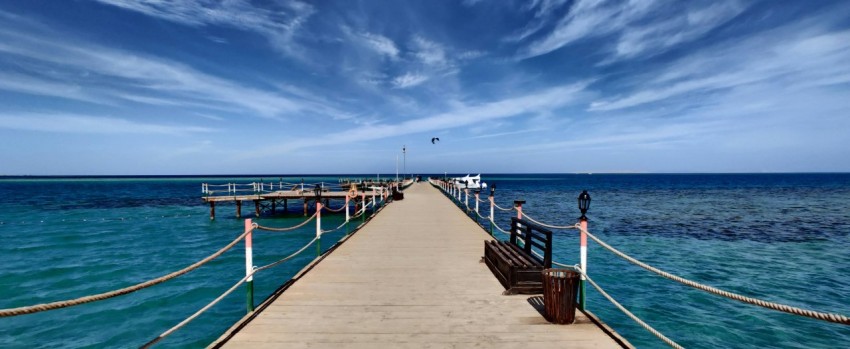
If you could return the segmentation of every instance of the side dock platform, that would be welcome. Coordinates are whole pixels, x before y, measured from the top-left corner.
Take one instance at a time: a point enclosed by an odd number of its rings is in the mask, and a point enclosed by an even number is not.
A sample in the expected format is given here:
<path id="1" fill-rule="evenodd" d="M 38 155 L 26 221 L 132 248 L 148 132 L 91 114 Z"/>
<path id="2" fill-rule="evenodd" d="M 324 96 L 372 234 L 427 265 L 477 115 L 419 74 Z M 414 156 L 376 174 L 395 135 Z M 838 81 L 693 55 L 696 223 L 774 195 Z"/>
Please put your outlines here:
<path id="1" fill-rule="evenodd" d="M 589 313 L 578 312 L 573 325 L 553 325 L 542 317 L 542 297 L 526 295 L 502 296 L 504 288 L 481 260 L 485 241 L 493 239 L 437 190 L 426 183 L 416 183 L 406 190 L 404 199 L 390 204 L 352 236 L 318 262 L 307 267 L 286 290 L 269 299 L 223 334 L 211 347 L 292 348 L 528 348 L 631 348 L 630 344 Z"/>

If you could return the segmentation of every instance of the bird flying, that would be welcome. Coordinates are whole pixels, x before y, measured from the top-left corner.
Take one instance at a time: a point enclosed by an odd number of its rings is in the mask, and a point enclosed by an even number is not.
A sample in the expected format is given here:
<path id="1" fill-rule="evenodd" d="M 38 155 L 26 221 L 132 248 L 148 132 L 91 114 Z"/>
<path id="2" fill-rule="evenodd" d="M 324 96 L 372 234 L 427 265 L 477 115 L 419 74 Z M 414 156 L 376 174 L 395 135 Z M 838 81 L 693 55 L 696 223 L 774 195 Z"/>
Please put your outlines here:
<path id="1" fill-rule="evenodd" d="M 437 137 L 433 137 L 431 140 L 432 144 L 435 144 L 436 141 L 440 141 L 441 140 Z"/>

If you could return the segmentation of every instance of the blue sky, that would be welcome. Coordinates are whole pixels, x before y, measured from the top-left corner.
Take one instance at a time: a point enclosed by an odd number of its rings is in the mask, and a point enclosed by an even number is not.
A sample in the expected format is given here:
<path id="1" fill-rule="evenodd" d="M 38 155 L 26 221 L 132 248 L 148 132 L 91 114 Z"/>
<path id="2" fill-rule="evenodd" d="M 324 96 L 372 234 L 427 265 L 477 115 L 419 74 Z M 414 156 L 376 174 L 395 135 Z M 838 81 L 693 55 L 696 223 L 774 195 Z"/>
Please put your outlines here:
<path id="1" fill-rule="evenodd" d="M 497 0 L 435 1 L 353 1 L 147 0 L 0 1 L 0 175 L 116 174 L 392 173 L 406 144 L 408 173 L 473 172 L 759 172 L 850 171 L 850 3 L 839 1 L 515 1 Z"/>

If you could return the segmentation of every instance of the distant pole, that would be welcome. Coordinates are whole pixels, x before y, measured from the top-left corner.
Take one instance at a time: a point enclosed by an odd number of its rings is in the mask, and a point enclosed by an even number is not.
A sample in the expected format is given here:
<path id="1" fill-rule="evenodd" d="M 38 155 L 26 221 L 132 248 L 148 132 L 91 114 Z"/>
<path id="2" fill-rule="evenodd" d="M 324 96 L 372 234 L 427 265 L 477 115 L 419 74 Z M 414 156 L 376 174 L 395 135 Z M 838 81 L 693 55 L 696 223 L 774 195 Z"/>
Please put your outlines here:
<path id="1" fill-rule="evenodd" d="M 252 243 L 252 234 L 253 226 L 251 218 L 245 220 L 244 224 L 244 228 L 247 233 L 245 236 L 245 263 L 247 280 L 246 281 L 247 305 L 247 310 L 249 314 L 254 311 L 254 302 L 253 298 L 254 294 L 253 276 L 251 275 L 253 272 Z"/>
<path id="2" fill-rule="evenodd" d="M 399 175 L 398 160 L 398 156 L 396 156 L 396 181 L 397 183 L 399 179 Z"/>
<path id="3" fill-rule="evenodd" d="M 404 145 L 403 148 L 403 156 L 404 160 L 403 167 L 403 173 L 405 179 L 407 175 L 406 166 L 406 145 Z"/>

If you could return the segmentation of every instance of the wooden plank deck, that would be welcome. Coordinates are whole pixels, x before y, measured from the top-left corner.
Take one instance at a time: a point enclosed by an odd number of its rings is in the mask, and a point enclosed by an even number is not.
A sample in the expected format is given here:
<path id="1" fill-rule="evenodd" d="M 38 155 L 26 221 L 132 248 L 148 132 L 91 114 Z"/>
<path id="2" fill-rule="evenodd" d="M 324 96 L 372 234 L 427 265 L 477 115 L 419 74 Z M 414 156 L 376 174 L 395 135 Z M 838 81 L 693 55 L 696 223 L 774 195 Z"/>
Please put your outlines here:
<path id="1" fill-rule="evenodd" d="M 242 328 L 238 323 L 232 330 L 239 329 L 223 346 L 261 348 L 469 348 L 618 348 L 622 346 L 583 314 L 577 312 L 577 322 L 572 325 L 554 325 L 547 322 L 533 305 L 534 297 L 526 295 L 506 296 L 501 294 L 504 289 L 480 259 L 483 254 L 483 241 L 491 238 L 428 183 L 418 183 L 405 191 L 405 199 L 389 205 L 356 234 L 314 267 Z"/>

